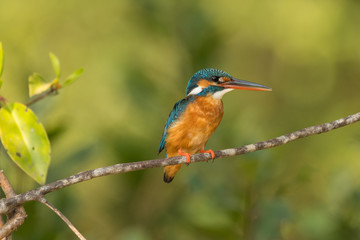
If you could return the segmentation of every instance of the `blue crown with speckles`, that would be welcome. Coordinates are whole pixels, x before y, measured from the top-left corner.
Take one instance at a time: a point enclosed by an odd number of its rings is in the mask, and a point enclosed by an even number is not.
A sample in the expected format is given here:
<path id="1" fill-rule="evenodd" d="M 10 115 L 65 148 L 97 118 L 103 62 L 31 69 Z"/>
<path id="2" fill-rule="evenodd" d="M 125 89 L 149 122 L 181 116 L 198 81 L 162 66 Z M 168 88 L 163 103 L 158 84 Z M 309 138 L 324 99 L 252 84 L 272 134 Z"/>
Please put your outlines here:
<path id="1" fill-rule="evenodd" d="M 196 72 L 189 81 L 186 90 L 186 95 L 188 95 L 193 89 L 197 87 L 197 82 L 202 79 L 210 80 L 213 76 L 221 77 L 225 77 L 232 78 L 231 75 L 221 70 L 208 68 L 210 69 L 203 69 Z"/>

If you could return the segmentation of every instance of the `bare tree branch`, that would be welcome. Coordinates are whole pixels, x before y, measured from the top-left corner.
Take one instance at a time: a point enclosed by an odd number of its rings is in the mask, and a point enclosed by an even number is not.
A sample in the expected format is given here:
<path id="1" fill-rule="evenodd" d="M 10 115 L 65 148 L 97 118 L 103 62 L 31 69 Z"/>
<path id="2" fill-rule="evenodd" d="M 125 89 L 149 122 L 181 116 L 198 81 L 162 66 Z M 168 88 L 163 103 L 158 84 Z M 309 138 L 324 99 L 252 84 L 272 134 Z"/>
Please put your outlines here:
<path id="1" fill-rule="evenodd" d="M 43 198 L 39 201 L 48 207 L 58 215 L 68 226 L 77 236 L 80 240 L 86 240 L 86 239 L 74 226 L 64 214 L 54 206 L 50 203 L 43 197 Z"/>
<path id="2" fill-rule="evenodd" d="M 7 213 L 7 222 L 4 224 L 2 220 L 2 225 L 0 229 L 0 239 L 9 240 L 11 240 L 11 233 L 24 223 L 24 221 L 27 216 L 25 211 L 22 205 L 17 205 L 16 208 L 11 211 Z M 16 194 L 2 170 L 0 170 L 0 185 L 7 198 L 11 198 L 15 196 L 16 196 Z"/>
<path id="3" fill-rule="evenodd" d="M 99 177 L 146 169 L 186 163 L 186 157 L 180 156 L 179 157 L 175 157 L 159 159 L 144 161 L 118 164 L 86 171 L 74 175 L 45 185 L 33 190 L 14 196 L 15 197 L 0 200 L 0 215 L 11 211 L 17 206 L 29 201 L 41 201 L 44 195 L 57 190 L 82 182 Z M 306 128 L 265 141 L 258 142 L 253 144 L 246 145 L 236 148 L 215 151 L 215 158 L 221 158 L 234 156 L 274 147 L 302 138 L 317 134 L 323 133 L 360 121 L 360 112 L 355 114 L 327 123 Z M 211 155 L 208 153 L 191 155 L 191 163 L 207 161 L 211 159 Z"/>

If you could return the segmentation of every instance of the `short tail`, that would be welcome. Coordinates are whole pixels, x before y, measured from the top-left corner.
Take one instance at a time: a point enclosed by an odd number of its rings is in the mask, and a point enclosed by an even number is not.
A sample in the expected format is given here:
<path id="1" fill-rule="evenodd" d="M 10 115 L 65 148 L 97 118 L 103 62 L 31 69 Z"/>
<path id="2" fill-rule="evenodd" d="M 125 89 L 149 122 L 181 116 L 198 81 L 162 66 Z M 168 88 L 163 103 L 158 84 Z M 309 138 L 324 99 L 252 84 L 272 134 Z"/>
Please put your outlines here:
<path id="1" fill-rule="evenodd" d="M 176 165 L 167 166 L 164 168 L 164 172 L 163 181 L 166 183 L 170 183 L 174 178 L 176 174 L 180 169 L 182 165 L 183 164 L 180 164 Z"/>

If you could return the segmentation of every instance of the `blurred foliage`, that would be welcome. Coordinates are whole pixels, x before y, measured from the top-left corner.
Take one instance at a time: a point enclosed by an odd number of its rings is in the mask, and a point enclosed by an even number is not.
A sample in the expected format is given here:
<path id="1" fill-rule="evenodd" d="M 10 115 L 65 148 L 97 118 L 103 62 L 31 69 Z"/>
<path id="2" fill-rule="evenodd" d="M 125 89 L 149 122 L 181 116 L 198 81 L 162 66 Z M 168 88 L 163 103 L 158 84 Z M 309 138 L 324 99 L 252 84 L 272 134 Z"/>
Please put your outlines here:
<path id="1" fill-rule="evenodd" d="M 360 2 L 351 0 L 337 1 L 284 0 L 236 1 L 90 1 L 37 1 L 2 0 L 0 4 L 0 37 L 6 53 L 6 64 L 2 78 L 12 82 L 3 81 L 2 92 L 9 101 L 24 101 L 28 91 L 25 87 L 28 76 L 35 71 L 43 71 L 49 64 L 45 56 L 50 51 L 57 53 L 65 70 L 81 65 L 86 71 L 82 79 L 58 95 L 34 105 L 34 110 L 46 127 L 51 141 L 53 153 L 47 181 L 53 181 L 87 169 L 123 162 L 129 162 L 157 158 L 157 149 L 165 121 L 174 103 L 183 97 L 188 79 L 200 68 L 213 67 L 227 71 L 235 77 L 264 84 L 273 88 L 271 93 L 243 91 L 233 92 L 224 97 L 225 114 L 222 123 L 207 144 L 207 148 L 222 149 L 271 138 L 294 130 L 339 118 L 359 111 L 360 63 Z M 171 184 L 162 183 L 162 169 L 154 169 L 97 179 L 50 194 L 48 199 L 60 209 L 88 239 L 128 239 L 133 240 L 166 239 L 356 239 L 360 237 L 360 161 L 360 126 L 356 124 L 326 134 L 307 138 L 279 147 L 238 157 L 184 167 Z M 27 203 L 25 207 L 29 216 L 15 234 L 14 239 L 74 239 L 73 235 L 55 214 L 37 203 Z M 0 163 L 18 193 L 36 187 L 0 152 Z M 52 76 L 51 69 L 45 74 Z"/>

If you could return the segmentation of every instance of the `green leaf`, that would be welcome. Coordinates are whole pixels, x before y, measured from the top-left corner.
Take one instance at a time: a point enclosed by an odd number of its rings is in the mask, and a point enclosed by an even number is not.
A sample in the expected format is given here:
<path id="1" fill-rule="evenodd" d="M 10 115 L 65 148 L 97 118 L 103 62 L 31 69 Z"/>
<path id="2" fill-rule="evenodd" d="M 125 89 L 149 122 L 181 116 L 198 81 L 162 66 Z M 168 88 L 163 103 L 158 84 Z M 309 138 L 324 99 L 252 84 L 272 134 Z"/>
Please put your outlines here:
<path id="1" fill-rule="evenodd" d="M 24 105 L 19 103 L 12 103 L 0 109 L 0 135 L 2 143 L 12 160 L 27 174 L 40 184 L 45 184 L 48 167 L 50 163 L 50 143 L 46 132 L 42 124 L 38 122 L 38 119 L 31 109 Z"/>
<path id="2" fill-rule="evenodd" d="M 57 57 L 57 56 L 50 52 L 49 54 L 51 62 L 52 62 L 53 68 L 55 72 L 57 78 L 61 77 L 60 76 L 60 63 L 58 58 Z"/>
<path id="3" fill-rule="evenodd" d="M 58 80 L 57 78 L 55 79 L 51 82 L 47 82 L 40 74 L 36 73 L 34 73 L 34 74 L 30 76 L 28 80 L 29 82 L 29 96 L 32 97 L 32 96 L 40 94 L 50 89 L 52 85 L 56 83 Z"/>
<path id="4" fill-rule="evenodd" d="M 74 72 L 69 76 L 66 79 L 62 85 L 63 87 L 67 86 L 71 84 L 76 80 L 83 74 L 84 70 L 82 69 L 83 68 L 79 69 Z"/>

